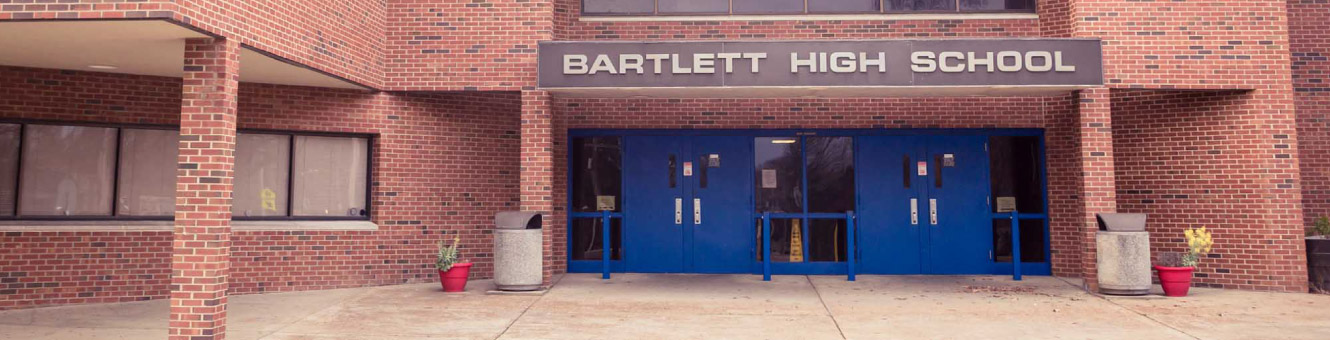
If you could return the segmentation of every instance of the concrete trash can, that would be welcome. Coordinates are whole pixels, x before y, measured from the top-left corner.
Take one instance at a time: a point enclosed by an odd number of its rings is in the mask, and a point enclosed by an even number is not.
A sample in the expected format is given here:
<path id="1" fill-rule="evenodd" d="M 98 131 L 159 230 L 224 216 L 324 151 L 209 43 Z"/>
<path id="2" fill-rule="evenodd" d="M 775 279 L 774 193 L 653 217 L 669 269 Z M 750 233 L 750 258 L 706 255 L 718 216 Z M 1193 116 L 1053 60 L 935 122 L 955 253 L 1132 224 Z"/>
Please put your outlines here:
<path id="1" fill-rule="evenodd" d="M 510 291 L 530 291 L 539 289 L 543 283 L 542 252 L 542 214 L 534 212 L 510 211 L 497 213 L 495 218 L 496 228 L 494 235 L 494 282 L 499 290 Z"/>
<path id="2" fill-rule="evenodd" d="M 1101 293 L 1113 295 L 1147 295 L 1152 285 L 1151 274 L 1151 264 L 1149 235 L 1145 230 L 1146 214 L 1105 213 L 1097 215 L 1099 230 L 1096 234 L 1098 280 Z"/>

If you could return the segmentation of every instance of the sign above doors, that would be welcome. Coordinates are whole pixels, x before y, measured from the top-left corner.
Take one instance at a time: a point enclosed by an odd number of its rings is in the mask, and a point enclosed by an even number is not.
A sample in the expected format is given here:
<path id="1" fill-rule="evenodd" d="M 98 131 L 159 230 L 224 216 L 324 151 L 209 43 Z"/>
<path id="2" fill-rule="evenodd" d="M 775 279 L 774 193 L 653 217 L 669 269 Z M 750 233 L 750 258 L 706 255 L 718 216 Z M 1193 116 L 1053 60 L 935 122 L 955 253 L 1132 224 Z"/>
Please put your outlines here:
<path id="1" fill-rule="evenodd" d="M 1072 89 L 1103 85 L 1102 59 L 1099 39 L 937 39 L 933 40 L 898 40 L 723 42 L 543 42 L 539 46 L 539 86 L 551 90 L 709 89 L 791 89 L 859 88 L 870 89 L 895 88 L 1008 88 L 1021 87 Z"/>

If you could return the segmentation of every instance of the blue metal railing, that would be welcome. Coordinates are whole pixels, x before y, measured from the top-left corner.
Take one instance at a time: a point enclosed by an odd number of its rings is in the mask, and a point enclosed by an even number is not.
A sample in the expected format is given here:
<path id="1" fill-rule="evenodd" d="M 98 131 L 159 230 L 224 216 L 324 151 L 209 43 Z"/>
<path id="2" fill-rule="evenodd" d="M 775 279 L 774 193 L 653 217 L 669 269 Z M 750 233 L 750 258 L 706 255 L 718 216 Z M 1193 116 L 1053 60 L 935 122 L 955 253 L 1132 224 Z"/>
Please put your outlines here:
<path id="1" fill-rule="evenodd" d="M 758 215 L 761 221 L 762 229 L 762 259 L 763 281 L 771 281 L 771 218 L 799 218 L 820 219 L 846 219 L 847 273 L 847 281 L 856 281 L 856 260 L 857 254 L 856 218 L 853 210 L 843 214 L 833 213 L 811 213 L 807 214 L 791 213 L 777 213 L 763 212 Z"/>
<path id="2" fill-rule="evenodd" d="M 611 245 L 612 236 L 611 231 L 611 212 L 608 210 L 601 210 L 602 228 L 602 279 L 610 279 L 611 275 L 610 269 L 611 265 L 612 250 Z"/>
<path id="3" fill-rule="evenodd" d="M 1013 272 L 1013 280 L 1018 281 L 1022 280 L 1022 275 L 1020 233 L 1020 219 L 1046 219 L 1048 214 L 1022 214 L 1017 211 L 1012 211 L 1007 213 L 994 213 L 992 216 L 993 219 L 1007 219 L 1011 221 L 1011 240 Z"/>

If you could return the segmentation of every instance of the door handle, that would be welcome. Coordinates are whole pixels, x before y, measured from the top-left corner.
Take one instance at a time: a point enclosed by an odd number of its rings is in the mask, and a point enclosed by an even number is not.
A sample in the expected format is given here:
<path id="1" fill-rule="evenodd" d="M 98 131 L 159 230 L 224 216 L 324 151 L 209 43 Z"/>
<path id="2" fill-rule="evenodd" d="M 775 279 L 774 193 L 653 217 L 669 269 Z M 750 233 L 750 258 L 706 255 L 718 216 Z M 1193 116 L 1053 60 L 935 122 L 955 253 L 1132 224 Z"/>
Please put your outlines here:
<path id="1" fill-rule="evenodd" d="M 702 216 L 701 207 L 701 202 L 700 198 L 693 198 L 693 212 L 694 222 L 693 220 L 694 225 L 700 225 Z"/>
<path id="2" fill-rule="evenodd" d="M 935 226 L 938 225 L 937 203 L 937 199 L 929 199 L 930 212 L 930 224 Z"/>
<path id="3" fill-rule="evenodd" d="M 674 202 L 674 206 L 675 210 L 674 213 L 674 222 L 677 226 L 682 224 L 682 198 L 675 198 Z"/>
<path id="4" fill-rule="evenodd" d="M 910 221 L 911 225 L 918 225 L 918 198 L 910 198 Z"/>

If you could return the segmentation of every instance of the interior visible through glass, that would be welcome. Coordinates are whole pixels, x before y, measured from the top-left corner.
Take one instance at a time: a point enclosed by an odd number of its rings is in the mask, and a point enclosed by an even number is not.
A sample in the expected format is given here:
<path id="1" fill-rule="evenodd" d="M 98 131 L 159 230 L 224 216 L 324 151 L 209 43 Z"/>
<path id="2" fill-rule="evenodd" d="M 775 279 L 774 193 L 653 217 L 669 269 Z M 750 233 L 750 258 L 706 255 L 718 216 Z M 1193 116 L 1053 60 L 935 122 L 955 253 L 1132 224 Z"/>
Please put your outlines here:
<path id="1" fill-rule="evenodd" d="M 803 206 L 801 146 L 798 137 L 757 137 L 755 141 L 755 187 L 756 195 L 755 199 L 757 212 L 803 212 Z"/>
<path id="2" fill-rule="evenodd" d="M 117 206 L 117 214 L 131 216 L 171 216 L 174 212 L 179 142 L 179 133 L 175 130 L 149 129 L 123 129 L 121 139 L 119 185 L 116 201 Z"/>
<path id="3" fill-rule="evenodd" d="M 1020 213 L 1045 213 L 1045 200 L 1040 170 L 1040 136 L 993 136 L 989 138 L 990 158 L 990 175 L 992 198 L 992 211 L 999 213 L 1009 212 L 1014 210 Z M 1044 219 L 1020 219 L 1021 262 L 1046 262 L 1044 251 L 1046 247 L 1046 228 Z M 1012 262 L 1012 244 L 1011 221 L 1006 219 L 994 219 L 992 223 L 994 258 L 995 262 Z"/>
<path id="4" fill-rule="evenodd" d="M 575 212 L 591 212 L 600 211 L 602 207 L 617 212 L 622 211 L 622 174 L 621 161 L 622 153 L 620 137 L 579 137 L 573 139 L 571 147 L 572 159 L 571 173 L 573 184 L 571 201 Z"/>
<path id="5" fill-rule="evenodd" d="M 603 231 L 602 218 L 575 218 L 572 222 L 571 230 L 572 234 L 569 251 L 573 260 L 601 260 L 603 252 Z M 622 260 L 622 219 L 616 218 L 611 218 L 611 240 L 612 260 Z"/>

